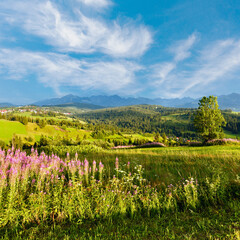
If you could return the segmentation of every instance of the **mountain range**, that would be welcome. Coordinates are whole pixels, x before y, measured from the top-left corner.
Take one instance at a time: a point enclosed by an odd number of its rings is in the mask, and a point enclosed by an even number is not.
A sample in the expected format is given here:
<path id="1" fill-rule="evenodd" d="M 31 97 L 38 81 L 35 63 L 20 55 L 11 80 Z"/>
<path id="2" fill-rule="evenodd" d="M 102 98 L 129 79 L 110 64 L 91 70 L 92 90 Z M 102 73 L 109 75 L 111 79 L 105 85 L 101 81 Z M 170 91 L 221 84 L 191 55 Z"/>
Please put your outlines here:
<path id="1" fill-rule="evenodd" d="M 32 104 L 39 106 L 47 106 L 51 105 L 53 106 L 55 105 L 83 103 L 87 104 L 91 104 L 97 106 L 99 106 L 99 108 L 106 107 L 104 108 L 111 107 L 115 107 L 126 106 L 142 104 L 160 105 L 168 107 L 180 107 L 185 104 L 190 103 L 195 99 L 188 98 L 176 99 L 163 99 L 159 98 L 155 99 L 143 98 L 144 97 L 132 98 L 133 97 L 124 98 L 117 95 L 107 96 L 101 95 L 97 96 L 85 97 L 81 97 L 70 94 L 60 98 L 54 98 L 36 102 Z"/>
<path id="2" fill-rule="evenodd" d="M 183 98 L 174 98 L 170 99 L 158 98 L 153 99 L 140 97 L 136 98 L 130 97 L 126 98 L 116 95 L 108 96 L 102 95 L 87 97 L 82 97 L 70 94 L 59 98 L 53 98 L 40 101 L 31 104 L 29 105 L 44 106 L 60 106 L 58 107 L 74 106 L 79 108 L 96 109 L 111 107 L 116 107 L 133 105 L 144 104 L 157 105 L 161 105 L 166 107 L 189 108 L 194 108 L 198 107 L 199 98 L 195 98 L 197 99 L 187 97 Z M 236 93 L 231 94 L 218 96 L 218 101 L 220 109 L 231 109 L 234 111 L 240 111 L 240 94 Z M 0 107 L 10 107 L 14 105 L 7 103 L 0 103 Z"/>
<path id="3" fill-rule="evenodd" d="M 88 107 L 94 109 L 101 108 L 125 106 L 142 104 L 161 105 L 166 107 L 189 108 L 194 108 L 198 107 L 199 98 L 195 99 L 187 97 L 183 98 L 175 98 L 171 99 L 157 98 L 153 99 L 140 97 L 136 98 L 131 97 L 125 98 L 121 97 L 117 95 L 107 96 L 101 95 L 97 96 L 85 97 L 81 97 L 74 95 L 70 94 L 60 98 L 54 98 L 36 102 L 32 104 L 39 106 L 43 106 L 68 104 L 75 105 L 80 107 L 79 103 L 88 104 Z M 240 94 L 234 93 L 231 94 L 218 96 L 218 101 L 220 109 L 231 109 L 236 111 L 240 111 Z"/>
<path id="4" fill-rule="evenodd" d="M 10 103 L 4 102 L 5 103 L 0 103 L 0 107 L 2 108 L 7 107 L 13 107 L 14 105 Z"/>

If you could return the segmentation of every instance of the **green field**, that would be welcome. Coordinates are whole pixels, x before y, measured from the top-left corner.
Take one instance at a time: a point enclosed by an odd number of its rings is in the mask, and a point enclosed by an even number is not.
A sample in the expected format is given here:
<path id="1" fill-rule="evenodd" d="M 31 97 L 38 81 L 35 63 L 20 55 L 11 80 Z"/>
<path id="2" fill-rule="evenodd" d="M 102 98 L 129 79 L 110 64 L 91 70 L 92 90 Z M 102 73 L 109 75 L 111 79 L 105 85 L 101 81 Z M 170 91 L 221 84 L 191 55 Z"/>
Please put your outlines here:
<path id="1" fill-rule="evenodd" d="M 240 150 L 239 146 L 230 145 L 228 146 L 192 147 L 178 147 L 160 148 L 117 150 L 110 150 L 102 152 L 89 154 L 79 154 L 78 159 L 83 162 L 86 157 L 91 167 L 93 160 L 101 161 L 104 165 L 104 172 L 106 184 L 113 177 L 115 165 L 115 158 L 118 157 L 119 161 L 119 168 L 125 170 L 130 161 L 130 166 L 129 171 L 133 173 L 137 171 L 136 166 L 142 165 L 143 169 L 143 178 L 149 180 L 151 185 L 156 187 L 160 191 L 169 189 L 169 183 L 177 187 L 188 179 L 192 178 L 200 183 L 199 194 L 206 200 L 200 200 L 201 205 L 197 208 L 179 207 L 174 210 L 162 211 L 149 214 L 137 212 L 132 216 L 128 214 L 115 216 L 101 217 L 85 218 L 82 221 L 73 215 L 70 219 L 61 220 L 64 216 L 55 219 L 55 221 L 50 217 L 45 220 L 21 224 L 21 217 L 17 220 L 19 224 L 14 227 L 10 224 L 0 228 L 0 235 L 2 235 L 2 239 L 34 239 L 38 238 L 47 239 L 180 239 L 227 239 L 238 240 L 240 236 L 240 203 L 239 199 L 240 195 Z M 54 204 L 61 204 L 62 197 L 56 191 L 55 196 Z M 88 198 L 86 203 L 92 201 L 98 197 L 95 188 L 93 196 Z M 212 200 L 208 199 L 214 192 L 219 192 Z M 176 193 L 176 198 L 182 198 L 182 193 Z M 36 214 L 41 208 L 41 203 L 38 208 L 36 206 Z M 104 188 L 100 187 L 101 190 L 99 194 L 103 195 Z M 57 185 L 52 189 L 55 191 L 60 187 Z M 46 203 L 51 205 L 52 197 L 50 203 L 46 199 Z M 20 209 L 28 208 L 27 204 Z M 205 187 L 205 183 L 209 184 L 209 188 Z M 26 219 L 32 215 L 26 214 Z M 69 200 L 72 205 L 73 198 Z M 58 174 L 53 170 L 53 174 Z M 46 214 L 50 210 L 46 209 Z M 211 191 L 206 193 L 203 191 Z"/>
<path id="2" fill-rule="evenodd" d="M 58 121 L 63 120 L 68 120 L 72 121 L 72 118 L 71 118 L 67 116 L 61 116 L 63 115 L 54 117 L 50 116 L 41 116 L 35 115 L 37 116 L 32 115 L 32 112 L 17 112 L 16 115 L 28 117 L 35 119 L 37 118 L 42 119 L 49 119 L 60 120 Z"/>
<path id="3" fill-rule="evenodd" d="M 71 121 L 74 119 L 68 116 L 61 115 L 57 115 L 56 117 L 49 116 L 45 115 L 47 116 L 32 115 L 32 112 L 17 112 L 16 115 L 22 116 L 29 117 L 33 119 L 53 119 L 57 121 L 68 120 L 66 121 Z M 73 109 L 67 109 L 70 110 L 65 112 L 68 112 L 73 113 L 75 112 L 71 110 Z M 87 123 L 81 120 L 79 120 L 82 124 L 86 124 Z"/>
<path id="4" fill-rule="evenodd" d="M 240 134 L 235 134 L 229 131 L 225 130 L 224 129 L 225 138 L 234 138 L 232 139 L 240 138 Z"/>
<path id="5" fill-rule="evenodd" d="M 126 165 L 129 161 L 135 165 L 141 164 L 145 168 L 145 177 L 153 182 L 169 184 L 175 183 L 181 179 L 191 176 L 198 178 L 212 177 L 214 175 L 223 172 L 231 178 L 233 178 L 240 174 L 240 146 L 211 146 L 207 147 L 178 147 L 156 148 L 132 149 L 110 150 L 102 152 L 89 154 L 83 154 L 79 153 L 79 157 L 83 159 L 86 157 L 90 160 L 99 159 L 105 159 L 105 165 L 110 169 L 114 167 L 114 160 L 117 156 L 121 165 Z"/>
<path id="6" fill-rule="evenodd" d="M 66 130 L 61 129 L 59 126 L 46 125 L 44 128 L 40 128 L 36 123 L 28 123 L 27 125 L 23 125 L 22 123 L 14 121 L 0 120 L 0 140 L 4 140 L 7 144 L 11 140 L 14 134 L 20 136 L 24 139 L 26 137 L 31 137 L 36 140 L 39 140 L 41 136 L 42 135 L 55 137 L 60 136 L 62 137 L 65 136 L 76 139 L 77 135 L 78 136 L 82 138 L 85 134 L 89 139 L 90 137 L 90 133 L 89 131 L 74 129 L 76 128 L 66 128 Z"/>
<path id="7" fill-rule="evenodd" d="M 18 122 L 12 122 L 4 120 L 0 120 L 0 139 L 6 142 L 7 143 L 11 140 L 13 135 L 15 134 L 19 134 L 26 135 L 28 134 L 25 126 L 22 124 Z"/>

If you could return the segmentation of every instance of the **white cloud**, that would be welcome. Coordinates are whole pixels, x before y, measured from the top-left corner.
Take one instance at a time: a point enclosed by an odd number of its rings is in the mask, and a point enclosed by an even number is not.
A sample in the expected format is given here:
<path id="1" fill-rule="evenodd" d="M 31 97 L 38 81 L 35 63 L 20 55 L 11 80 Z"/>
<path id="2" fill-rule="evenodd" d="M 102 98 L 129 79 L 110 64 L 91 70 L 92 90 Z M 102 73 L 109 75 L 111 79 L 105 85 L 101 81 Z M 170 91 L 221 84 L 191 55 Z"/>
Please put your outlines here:
<path id="1" fill-rule="evenodd" d="M 218 85 L 218 81 L 225 81 L 225 85 L 239 72 L 240 64 L 240 40 L 230 39 L 226 39 L 228 40 L 216 41 L 204 47 L 202 51 L 199 51 L 199 55 L 195 58 L 191 59 L 191 64 L 186 69 L 184 66 L 179 68 L 178 67 L 172 72 L 168 72 L 167 79 L 161 86 L 157 91 L 157 92 L 166 97 L 182 97 L 187 95 L 193 97 L 197 95 L 198 96 L 205 94 L 211 88 L 217 89 Z M 232 89 L 234 90 L 234 86 Z"/>
<path id="2" fill-rule="evenodd" d="M 174 61 L 176 62 L 183 61 L 185 59 L 190 57 L 191 55 L 190 49 L 191 49 L 197 40 L 197 36 L 195 32 L 186 39 L 187 40 L 181 40 L 176 42 L 169 50 L 171 52 L 175 55 L 174 57 Z"/>
<path id="3" fill-rule="evenodd" d="M 184 79 L 186 83 L 185 82 L 184 87 L 180 92 L 181 96 L 182 95 L 198 85 L 200 89 L 201 88 L 205 88 L 208 84 L 218 81 L 216 80 L 222 80 L 226 75 L 240 69 L 240 40 L 226 39 L 228 40 L 219 41 L 214 43 L 207 47 L 202 51 L 200 56 L 197 62 L 197 67 L 192 72 L 187 74 L 190 75 Z"/>
<path id="4" fill-rule="evenodd" d="M 78 60 L 62 54 L 44 53 L 36 53 L 20 50 L 0 49 L 0 75 L 2 79 L 21 80 L 27 79 L 32 75 L 36 75 L 36 78 L 46 86 L 52 87 L 57 91 L 60 86 L 75 86 L 85 90 L 90 89 L 100 89 L 104 91 L 110 91 L 114 92 L 123 90 L 129 92 L 130 92 L 129 85 L 134 84 L 135 78 L 135 72 L 139 71 L 142 68 L 138 65 L 128 61 L 110 62 L 83 60 Z"/>
<path id="5" fill-rule="evenodd" d="M 166 80 L 168 75 L 176 68 L 176 63 L 168 62 L 164 63 L 162 63 L 151 66 L 151 70 L 150 77 L 152 79 L 154 79 L 154 85 L 156 85 L 158 86 L 162 84 Z"/>
<path id="6" fill-rule="evenodd" d="M 151 66 L 151 72 L 149 77 L 154 80 L 153 84 L 158 86 L 163 84 L 164 82 L 168 80 L 169 76 L 177 67 L 180 62 L 190 57 L 191 55 L 190 49 L 192 48 L 194 44 L 197 40 L 197 35 L 194 33 L 187 38 L 188 39 L 178 41 L 167 50 L 174 55 L 174 59 L 170 62 L 165 62 L 156 64 Z"/>
<path id="7" fill-rule="evenodd" d="M 81 8 L 72 9 L 71 14 L 67 14 L 67 10 L 62 9 L 57 5 L 49 1 L 24 0 L 24 1 L 15 0 L 13 1 L 9 0 L 7 3 L 5 2 L 0 3 L 0 10 L 4 15 L 5 23 L 22 28 L 28 33 L 41 37 L 49 44 L 53 46 L 60 51 L 67 52 L 87 53 L 100 52 L 115 57 L 119 57 L 128 58 L 141 56 L 149 47 L 152 42 L 152 35 L 150 31 L 145 25 L 137 23 L 128 19 L 127 23 L 120 24 L 119 21 L 106 21 L 96 15 L 92 17 L 87 16 L 82 10 Z M 99 0 L 95 2 L 96 5 L 106 6 L 110 4 L 110 2 L 106 0 Z M 90 7 L 90 6 L 95 1 L 91 0 L 80 0 Z"/>
<path id="8" fill-rule="evenodd" d="M 105 8 L 111 6 L 113 4 L 112 1 L 108 0 L 77 0 L 77 1 L 82 3 L 88 6 L 90 6 L 96 8 Z"/>

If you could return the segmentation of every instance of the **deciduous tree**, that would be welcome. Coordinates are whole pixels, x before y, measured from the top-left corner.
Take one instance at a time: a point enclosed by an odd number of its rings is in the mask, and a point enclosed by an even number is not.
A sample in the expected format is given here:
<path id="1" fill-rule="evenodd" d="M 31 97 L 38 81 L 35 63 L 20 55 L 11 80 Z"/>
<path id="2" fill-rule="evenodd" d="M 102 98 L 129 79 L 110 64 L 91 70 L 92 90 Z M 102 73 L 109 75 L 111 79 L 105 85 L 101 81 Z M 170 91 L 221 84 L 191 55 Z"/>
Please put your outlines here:
<path id="1" fill-rule="evenodd" d="M 205 142 L 212 139 L 221 138 L 223 137 L 223 132 L 222 127 L 226 125 L 226 122 L 220 111 L 217 100 L 217 97 L 211 96 L 207 97 L 203 97 L 199 102 L 199 106 L 195 115 L 194 120 L 194 124 L 197 130 L 200 134 L 204 141 Z"/>

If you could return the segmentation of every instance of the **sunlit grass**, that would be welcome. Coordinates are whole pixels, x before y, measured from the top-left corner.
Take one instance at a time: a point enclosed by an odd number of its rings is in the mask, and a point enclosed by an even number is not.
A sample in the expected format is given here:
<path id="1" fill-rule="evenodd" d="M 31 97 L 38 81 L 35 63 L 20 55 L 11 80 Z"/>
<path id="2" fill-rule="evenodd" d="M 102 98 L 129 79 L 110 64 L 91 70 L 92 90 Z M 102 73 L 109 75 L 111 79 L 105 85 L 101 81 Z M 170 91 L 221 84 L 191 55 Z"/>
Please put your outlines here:
<path id="1" fill-rule="evenodd" d="M 16 134 L 23 134 L 27 135 L 26 127 L 22 124 L 19 122 L 12 122 L 5 120 L 0 120 L 0 139 L 6 142 L 7 143 L 11 140 L 13 135 Z"/>
<path id="2" fill-rule="evenodd" d="M 6 156 L 3 150 L 0 154 L 0 234 L 4 239 L 23 238 L 27 236 L 32 238 L 39 237 L 51 239 L 117 239 L 135 239 L 152 238 L 157 239 L 162 236 L 168 239 L 204 239 L 220 237 L 235 239 L 238 235 L 238 226 L 240 214 L 240 204 L 238 199 L 240 195 L 240 168 L 239 158 L 231 159 L 226 159 L 217 154 L 208 154 L 204 157 L 193 156 L 191 151 L 173 155 L 158 153 L 148 154 L 148 152 L 134 152 L 112 151 L 89 154 L 87 161 L 82 154 L 73 156 L 68 155 L 61 159 L 54 155 L 49 157 L 43 153 L 39 155 L 35 150 L 28 156 L 23 152 L 9 150 Z"/>

